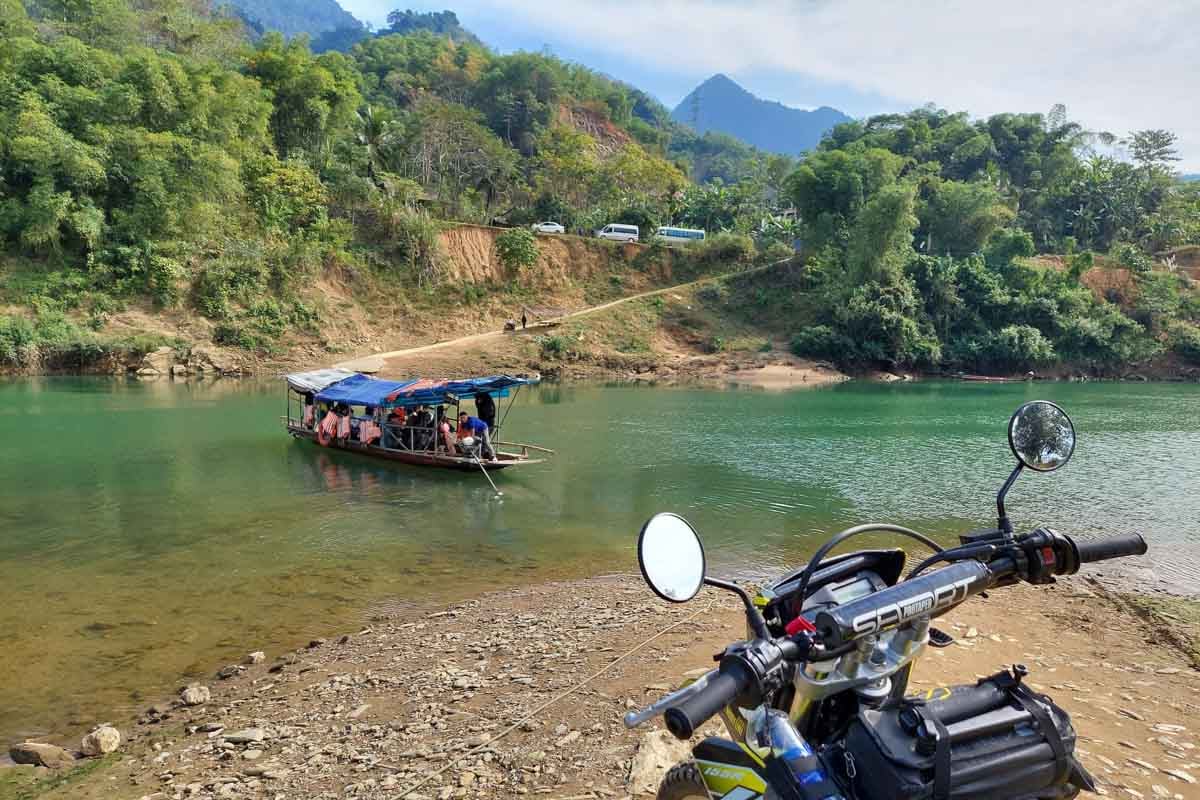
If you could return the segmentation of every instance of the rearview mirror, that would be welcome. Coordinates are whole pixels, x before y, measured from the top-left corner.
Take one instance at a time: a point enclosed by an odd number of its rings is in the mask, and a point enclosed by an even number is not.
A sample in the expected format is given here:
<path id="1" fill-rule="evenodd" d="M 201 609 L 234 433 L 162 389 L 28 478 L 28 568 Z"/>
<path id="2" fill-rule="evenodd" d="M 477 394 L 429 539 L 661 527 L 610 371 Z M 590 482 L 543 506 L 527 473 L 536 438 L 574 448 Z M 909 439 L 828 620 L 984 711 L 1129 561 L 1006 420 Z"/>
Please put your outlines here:
<path id="1" fill-rule="evenodd" d="M 660 513 L 649 519 L 640 532 L 638 544 L 639 565 L 644 578 L 652 590 L 664 600 L 679 603 L 688 601 L 696 595 L 703 584 L 706 568 L 704 550 L 697 533 L 683 518 L 671 513 Z"/>
<path id="2" fill-rule="evenodd" d="M 1014 413 L 1009 426 L 1009 442 L 1014 455 L 1027 468 L 1041 472 L 1050 472 L 1062 467 L 1069 461 L 1075 446 L 1075 432 L 1070 418 L 1059 406 L 1048 401 L 1033 401 L 1023 405 Z"/>

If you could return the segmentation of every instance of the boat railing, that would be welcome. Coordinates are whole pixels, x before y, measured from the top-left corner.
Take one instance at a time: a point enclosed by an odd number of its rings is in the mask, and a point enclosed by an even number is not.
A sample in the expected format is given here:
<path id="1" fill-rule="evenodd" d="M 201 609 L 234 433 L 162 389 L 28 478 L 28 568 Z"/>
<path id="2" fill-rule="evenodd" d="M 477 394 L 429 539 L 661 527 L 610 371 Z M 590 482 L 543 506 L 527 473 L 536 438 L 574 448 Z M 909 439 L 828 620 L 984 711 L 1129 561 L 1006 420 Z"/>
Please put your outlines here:
<path id="1" fill-rule="evenodd" d="M 492 443 L 495 448 L 505 447 L 516 448 L 521 448 L 521 457 L 527 457 L 530 451 L 552 455 L 556 452 L 551 449 L 526 443 L 511 442 L 494 440 Z"/>

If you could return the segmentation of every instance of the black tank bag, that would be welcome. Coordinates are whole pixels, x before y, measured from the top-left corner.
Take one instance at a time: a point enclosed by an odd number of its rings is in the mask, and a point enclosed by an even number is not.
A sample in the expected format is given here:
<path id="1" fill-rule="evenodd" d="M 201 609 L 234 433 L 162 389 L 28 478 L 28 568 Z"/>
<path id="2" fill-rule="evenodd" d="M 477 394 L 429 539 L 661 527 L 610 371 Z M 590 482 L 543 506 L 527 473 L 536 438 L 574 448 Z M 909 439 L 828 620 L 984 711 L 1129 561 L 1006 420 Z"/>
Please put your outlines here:
<path id="1" fill-rule="evenodd" d="M 1045 696 L 1034 693 L 1021 683 L 1022 672 L 996 674 L 972 686 L 960 686 L 929 699 L 912 697 L 880 709 L 863 709 L 850 727 L 840 746 L 826 751 L 827 766 L 857 800 L 1050 800 L 1074 797 L 1081 788 L 1093 789 L 1091 778 L 1074 758 L 1075 733 L 1067 713 Z"/>

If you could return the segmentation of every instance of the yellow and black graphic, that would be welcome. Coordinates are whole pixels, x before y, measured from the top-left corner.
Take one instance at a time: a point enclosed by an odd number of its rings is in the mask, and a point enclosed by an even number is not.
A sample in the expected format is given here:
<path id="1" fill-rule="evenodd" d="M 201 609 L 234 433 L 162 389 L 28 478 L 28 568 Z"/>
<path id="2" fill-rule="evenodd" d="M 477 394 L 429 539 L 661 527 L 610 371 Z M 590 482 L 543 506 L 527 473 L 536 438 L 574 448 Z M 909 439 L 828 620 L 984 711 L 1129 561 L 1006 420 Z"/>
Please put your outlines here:
<path id="1" fill-rule="evenodd" d="M 763 778 L 751 768 L 710 761 L 696 760 L 706 785 L 713 797 L 722 800 L 757 800 L 767 791 L 767 785 Z"/>

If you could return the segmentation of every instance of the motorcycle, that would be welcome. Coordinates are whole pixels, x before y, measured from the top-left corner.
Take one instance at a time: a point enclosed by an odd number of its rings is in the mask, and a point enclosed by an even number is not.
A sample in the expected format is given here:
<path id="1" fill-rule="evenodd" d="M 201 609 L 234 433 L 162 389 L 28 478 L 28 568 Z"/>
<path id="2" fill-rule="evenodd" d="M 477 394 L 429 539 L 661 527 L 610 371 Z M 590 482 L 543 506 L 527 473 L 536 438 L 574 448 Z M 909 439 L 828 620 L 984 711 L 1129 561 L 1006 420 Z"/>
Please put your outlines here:
<path id="1" fill-rule="evenodd" d="M 1061 800 L 1095 788 L 1092 778 L 1074 756 L 1075 734 L 1068 715 L 1047 696 L 1032 691 L 1023 681 L 1028 672 L 1021 664 L 977 682 L 909 696 L 907 689 L 914 664 L 929 644 L 946 645 L 954 640 L 931 625 L 932 620 L 983 592 L 1019 583 L 1048 584 L 1090 562 L 1144 554 L 1148 546 L 1139 534 L 1079 540 L 1045 527 L 1016 535 L 1005 509 L 1005 497 L 1022 471 L 1051 472 L 1068 464 L 1077 439 L 1070 417 L 1053 402 L 1035 401 L 1021 405 L 1009 422 L 1008 439 L 1017 463 L 997 495 L 997 528 L 968 532 L 949 549 L 907 527 L 870 523 L 841 531 L 818 549 L 806 566 L 763 588 L 753 599 L 740 585 L 707 575 L 704 548 L 696 531 L 682 518 L 668 512 L 651 517 L 639 534 L 638 555 L 642 575 L 656 595 L 675 604 L 690 601 L 705 585 L 737 594 L 744 606 L 749 636 L 715 656 L 720 666 L 645 709 L 625 715 L 629 729 L 662 715 L 670 733 L 684 741 L 718 713 L 730 738 L 708 737 L 694 747 L 691 760 L 671 768 L 659 788 L 658 800 L 847 800 Z M 830 557 L 831 550 L 855 536 L 882 532 L 915 539 L 934 553 L 903 575 L 908 556 L 902 548 L 863 550 Z"/>

